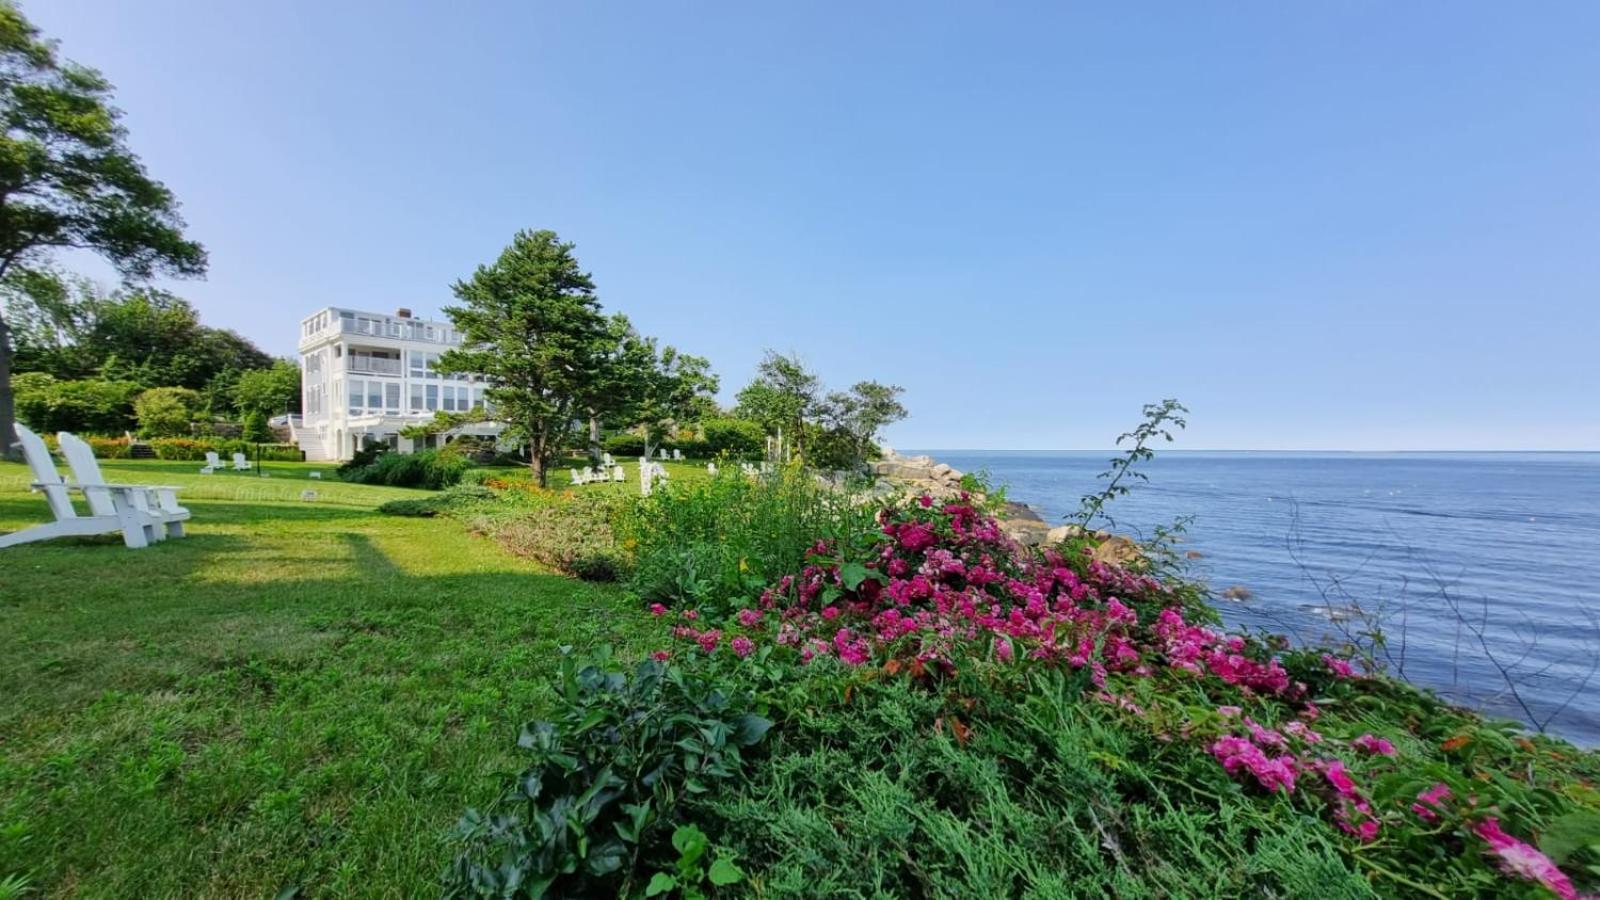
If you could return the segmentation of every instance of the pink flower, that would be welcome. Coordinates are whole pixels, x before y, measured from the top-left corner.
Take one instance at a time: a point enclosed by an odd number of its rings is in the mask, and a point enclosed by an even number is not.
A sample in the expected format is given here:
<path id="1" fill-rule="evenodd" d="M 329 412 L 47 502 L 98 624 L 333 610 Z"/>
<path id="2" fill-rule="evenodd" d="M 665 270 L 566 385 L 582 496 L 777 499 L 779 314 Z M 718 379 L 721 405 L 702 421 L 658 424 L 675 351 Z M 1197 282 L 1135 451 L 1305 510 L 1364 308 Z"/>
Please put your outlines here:
<path id="1" fill-rule="evenodd" d="M 1299 720 L 1292 720 L 1283 726 L 1283 731 L 1287 734 L 1308 744 L 1315 744 L 1322 742 L 1322 736 L 1317 732 L 1311 729 Z"/>
<path id="2" fill-rule="evenodd" d="M 1568 877 L 1544 854 L 1532 846 L 1504 832 L 1495 817 L 1487 817 L 1474 828 L 1475 833 L 1489 845 L 1489 851 L 1498 858 L 1498 864 L 1504 872 L 1522 879 L 1539 882 L 1563 900 L 1577 900 L 1577 893 Z"/>
<path id="3" fill-rule="evenodd" d="M 835 606 L 829 606 L 824 608 L 821 612 L 822 617 L 826 620 L 832 620 L 838 617 L 840 610 Z"/>
<path id="4" fill-rule="evenodd" d="M 1437 783 L 1431 787 L 1417 794 L 1417 802 L 1411 806 L 1411 810 L 1425 822 L 1434 823 L 1439 819 L 1434 809 L 1444 809 L 1443 803 L 1451 798 L 1451 792 L 1448 786 L 1443 783 Z"/>
<path id="5" fill-rule="evenodd" d="M 1217 707 L 1217 712 L 1224 717 L 1236 717 L 1242 714 L 1242 707 L 1227 705 Z"/>
<path id="6" fill-rule="evenodd" d="M 662 603 L 652 603 L 649 607 L 649 611 L 651 615 L 659 617 L 664 615 L 669 611 Z"/>
<path id="7" fill-rule="evenodd" d="M 1388 739 L 1379 738 L 1369 733 L 1360 736 L 1351 741 L 1351 746 L 1368 754 L 1389 757 L 1397 757 L 1397 751 Z"/>
<path id="8" fill-rule="evenodd" d="M 1341 659 L 1325 653 L 1321 659 L 1331 672 L 1340 678 L 1352 678 L 1357 677 L 1353 668 L 1348 660 Z"/>
<path id="9" fill-rule="evenodd" d="M 1259 748 L 1246 739 L 1234 736 L 1225 736 L 1212 745 L 1211 751 L 1229 774 L 1236 774 L 1242 770 L 1250 772 L 1263 787 L 1270 791 L 1293 792 L 1295 775 L 1294 758 L 1286 755 L 1270 758 Z"/>
<path id="10" fill-rule="evenodd" d="M 651 653 L 651 658 L 659 662 L 665 662 L 671 657 L 667 650 L 658 650 Z"/>
<path id="11" fill-rule="evenodd" d="M 694 620 L 698 619 L 699 615 L 697 610 L 690 609 L 682 611 L 682 617 L 689 620 Z"/>
<path id="12" fill-rule="evenodd" d="M 702 650 L 708 653 L 712 652 L 720 641 L 722 633 L 719 629 L 712 629 L 703 633 L 696 639 Z"/>
<path id="13" fill-rule="evenodd" d="M 747 657 L 755 650 L 755 644 L 747 637 L 741 635 L 732 639 L 731 644 L 731 648 L 738 657 L 743 658 Z"/>
<path id="14" fill-rule="evenodd" d="M 737 619 L 741 625 L 747 628 L 753 628 L 760 622 L 763 617 L 763 613 L 755 609 L 747 608 L 740 611 L 737 615 Z"/>
<path id="15" fill-rule="evenodd" d="M 924 508 L 931 508 L 934 499 L 928 494 L 924 493 L 919 497 L 917 502 Z"/>
<path id="16" fill-rule="evenodd" d="M 996 659 L 1003 663 L 1009 663 L 1013 658 L 1014 654 L 1014 650 L 1013 646 L 1009 640 L 1005 638 L 997 638 L 994 644 L 994 652 Z"/>

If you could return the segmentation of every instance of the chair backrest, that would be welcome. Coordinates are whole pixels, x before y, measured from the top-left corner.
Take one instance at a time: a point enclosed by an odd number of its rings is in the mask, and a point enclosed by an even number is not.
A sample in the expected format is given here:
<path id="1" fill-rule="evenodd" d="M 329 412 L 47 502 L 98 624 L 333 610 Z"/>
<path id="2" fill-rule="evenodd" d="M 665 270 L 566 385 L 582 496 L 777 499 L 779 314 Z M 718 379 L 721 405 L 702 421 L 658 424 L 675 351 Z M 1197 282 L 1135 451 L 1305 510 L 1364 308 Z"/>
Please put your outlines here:
<path id="1" fill-rule="evenodd" d="M 222 464 L 218 453 L 214 451 L 207 451 L 205 454 L 207 465 L 211 467 L 220 467 Z"/>
<path id="2" fill-rule="evenodd" d="M 248 461 L 246 454 L 239 452 L 232 453 L 233 463 L 235 467 L 243 467 Z"/>
<path id="3" fill-rule="evenodd" d="M 580 476 L 576 468 L 569 468 L 569 479 L 571 484 L 577 485 L 582 483 Z"/>
<path id="4" fill-rule="evenodd" d="M 69 493 L 54 465 L 47 447 L 41 437 L 19 422 L 14 427 L 25 456 L 35 481 L 39 483 L 55 518 L 59 520 L 76 517 L 76 513 L 72 506 Z"/>
<path id="5" fill-rule="evenodd" d="M 58 444 L 76 482 L 83 487 L 102 485 L 106 483 L 92 449 L 85 441 L 75 435 L 64 431 L 58 433 Z M 95 516 L 111 516 L 116 514 L 115 506 L 106 491 L 85 490 L 84 493 L 91 511 Z"/>

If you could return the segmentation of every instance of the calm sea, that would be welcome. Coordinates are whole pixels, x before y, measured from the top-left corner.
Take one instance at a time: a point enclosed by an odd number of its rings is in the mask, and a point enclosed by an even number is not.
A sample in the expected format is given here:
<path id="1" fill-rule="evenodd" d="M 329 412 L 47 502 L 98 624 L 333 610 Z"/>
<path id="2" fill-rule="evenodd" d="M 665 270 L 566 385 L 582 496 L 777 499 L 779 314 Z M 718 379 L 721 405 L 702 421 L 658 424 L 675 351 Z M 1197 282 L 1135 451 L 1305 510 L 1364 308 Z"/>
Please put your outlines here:
<path id="1" fill-rule="evenodd" d="M 1250 592 L 1247 601 L 1217 600 L 1230 626 L 1264 628 L 1305 641 L 1341 641 L 1341 629 L 1360 630 L 1352 605 L 1383 615 L 1392 672 L 1497 715 L 1545 723 L 1550 731 L 1585 745 L 1600 746 L 1600 677 L 1591 678 L 1600 662 L 1600 453 L 1281 453 L 1167 452 L 1143 468 L 1150 480 L 1107 508 L 1120 532 L 1145 535 L 1180 516 L 1194 517 L 1181 547 L 1196 557 L 1189 565 L 1217 594 L 1237 584 Z M 1110 454 L 921 450 L 964 471 L 985 470 L 1017 500 L 1029 503 L 1053 524 L 1077 509 L 1080 496 L 1093 490 Z"/>

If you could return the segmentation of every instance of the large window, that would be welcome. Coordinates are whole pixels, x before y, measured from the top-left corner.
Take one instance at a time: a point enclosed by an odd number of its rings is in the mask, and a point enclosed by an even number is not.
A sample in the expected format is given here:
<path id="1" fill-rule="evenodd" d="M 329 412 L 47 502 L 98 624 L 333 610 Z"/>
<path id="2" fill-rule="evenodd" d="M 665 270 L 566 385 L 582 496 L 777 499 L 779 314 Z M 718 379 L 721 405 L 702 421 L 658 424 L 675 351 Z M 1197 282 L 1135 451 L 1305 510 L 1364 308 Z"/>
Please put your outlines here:
<path id="1" fill-rule="evenodd" d="M 383 382 L 378 380 L 367 380 L 367 401 L 366 406 L 368 410 L 375 412 L 381 410 L 383 406 Z"/>
<path id="2" fill-rule="evenodd" d="M 396 414 L 400 413 L 401 397 L 400 384 L 393 382 L 384 383 L 385 398 L 384 409 L 391 414 Z"/>
<path id="3" fill-rule="evenodd" d="M 434 384 L 429 384 L 425 386 L 426 396 L 426 409 L 429 411 L 437 411 L 439 408 L 439 386 Z"/>
<path id="4" fill-rule="evenodd" d="M 420 413 L 425 411 L 424 398 L 424 389 L 422 384 L 413 382 L 410 386 L 410 403 L 409 408 L 412 413 Z"/>
<path id="5" fill-rule="evenodd" d="M 348 396 L 349 414 L 358 415 L 363 411 L 364 401 L 364 382 L 359 379 L 350 379 Z"/>

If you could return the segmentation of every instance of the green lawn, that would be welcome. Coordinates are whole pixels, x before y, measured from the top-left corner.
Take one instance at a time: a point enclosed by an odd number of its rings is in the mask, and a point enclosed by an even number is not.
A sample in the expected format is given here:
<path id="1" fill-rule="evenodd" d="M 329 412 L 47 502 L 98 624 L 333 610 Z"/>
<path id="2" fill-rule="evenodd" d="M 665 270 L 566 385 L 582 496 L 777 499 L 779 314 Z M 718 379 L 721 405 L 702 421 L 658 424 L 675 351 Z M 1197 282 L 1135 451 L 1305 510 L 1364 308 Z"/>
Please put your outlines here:
<path id="1" fill-rule="evenodd" d="M 330 465 L 267 463 L 266 475 L 197 475 L 198 463 L 105 462 L 107 480 L 178 484 L 193 515 L 189 537 L 130 552 L 117 536 L 59 541 L 0 550 L 0 864 L 0 883 L 21 873 L 41 895 L 103 897 L 268 896 L 297 885 L 304 896 L 429 896 L 450 853 L 442 835 L 464 807 L 486 801 L 500 788 L 521 722 L 539 710 L 560 644 L 637 646 L 646 619 L 627 608 L 618 591 L 545 574 L 449 521 L 379 517 L 377 503 L 421 492 L 337 483 Z M 23 527 L 47 516 L 43 498 L 27 493 L 25 468 L 0 462 L 0 532 Z"/>

